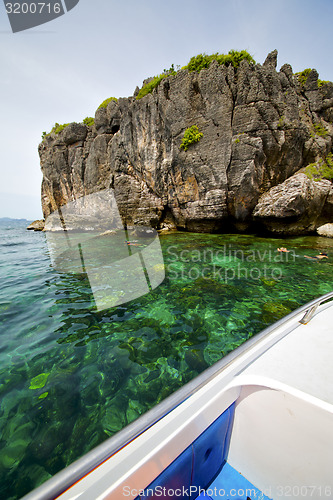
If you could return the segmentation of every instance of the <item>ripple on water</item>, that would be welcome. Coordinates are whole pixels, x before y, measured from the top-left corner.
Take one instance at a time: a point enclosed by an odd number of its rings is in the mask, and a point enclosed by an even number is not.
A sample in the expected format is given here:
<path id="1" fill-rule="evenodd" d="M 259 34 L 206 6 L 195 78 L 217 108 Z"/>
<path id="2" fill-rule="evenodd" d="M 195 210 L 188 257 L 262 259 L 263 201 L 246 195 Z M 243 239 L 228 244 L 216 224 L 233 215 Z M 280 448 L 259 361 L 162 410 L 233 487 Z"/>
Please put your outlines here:
<path id="1" fill-rule="evenodd" d="M 50 265 L 44 233 L 29 233 L 22 227 L 1 229 L 0 277 L 3 284 L 0 291 L 0 432 L 2 437 L 0 452 L 0 498 L 19 498 L 122 428 L 263 328 L 313 298 L 330 291 L 333 275 L 333 241 L 322 238 L 306 237 L 285 240 L 257 238 L 250 235 L 210 235 L 178 233 L 161 237 L 166 269 L 166 280 L 148 295 L 118 307 L 97 312 L 86 275 L 58 274 Z M 303 255 L 314 255 L 320 250 L 329 252 L 329 262 L 306 261 Z M 294 252 L 280 258 L 275 249 L 282 244 Z"/>

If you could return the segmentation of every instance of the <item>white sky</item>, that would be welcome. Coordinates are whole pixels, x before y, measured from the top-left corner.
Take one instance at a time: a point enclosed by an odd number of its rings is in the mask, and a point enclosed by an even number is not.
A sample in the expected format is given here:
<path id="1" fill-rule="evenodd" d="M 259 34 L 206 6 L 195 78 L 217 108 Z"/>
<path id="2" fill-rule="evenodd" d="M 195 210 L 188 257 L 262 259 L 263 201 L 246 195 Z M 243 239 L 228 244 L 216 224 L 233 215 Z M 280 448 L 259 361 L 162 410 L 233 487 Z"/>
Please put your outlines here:
<path id="1" fill-rule="evenodd" d="M 67 14 L 43 26 L 12 35 L 3 2 L 0 3 L 0 182 L 0 217 L 41 218 L 40 199 L 41 176 L 37 148 L 44 130 L 49 132 L 55 122 L 81 121 L 85 116 L 93 116 L 98 105 L 106 98 L 132 95 L 136 85 L 141 86 L 143 79 L 160 73 L 173 64 L 185 65 L 192 56 L 202 52 L 211 53 L 215 52 L 226 53 L 231 49 L 247 49 L 259 63 L 263 63 L 267 53 L 276 48 L 279 52 L 278 69 L 286 62 L 292 65 L 294 72 L 310 67 L 318 70 L 321 79 L 333 81 L 332 40 L 333 0 L 140 0 L 80 0 L 79 4 Z"/>

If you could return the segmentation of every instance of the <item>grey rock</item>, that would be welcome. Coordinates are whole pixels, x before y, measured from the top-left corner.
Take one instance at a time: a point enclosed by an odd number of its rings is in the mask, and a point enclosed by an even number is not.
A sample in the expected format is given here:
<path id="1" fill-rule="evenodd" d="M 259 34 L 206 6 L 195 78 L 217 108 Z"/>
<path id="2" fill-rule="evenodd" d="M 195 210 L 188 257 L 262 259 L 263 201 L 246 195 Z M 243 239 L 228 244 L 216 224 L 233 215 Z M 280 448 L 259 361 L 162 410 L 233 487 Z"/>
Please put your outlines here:
<path id="1" fill-rule="evenodd" d="M 314 69 L 312 69 L 309 74 L 306 80 L 304 87 L 305 87 L 305 91 L 317 91 L 318 89 L 318 76 L 319 78 L 318 72 Z"/>
<path id="2" fill-rule="evenodd" d="M 259 223 L 271 231 L 288 233 L 314 231 L 318 224 L 328 223 L 333 204 L 328 193 L 329 181 L 313 184 L 300 173 L 308 164 L 324 157 L 331 151 L 333 134 L 333 85 L 326 84 L 318 89 L 318 73 L 312 69 L 304 88 L 300 84 L 287 63 L 276 72 L 277 52 L 273 51 L 268 55 L 264 64 L 251 65 L 244 59 L 238 68 L 221 66 L 216 61 L 199 73 L 181 70 L 175 75 L 165 78 L 153 92 L 138 100 L 134 96 L 110 102 L 107 107 L 96 110 L 94 128 L 72 123 L 58 135 L 52 134 L 44 139 L 39 148 L 43 176 L 42 189 L 42 206 L 45 217 L 61 206 L 82 196 L 107 188 L 113 188 L 123 223 L 150 225 L 158 229 L 176 228 L 194 231 L 220 231 L 227 227 L 246 228 L 251 229 L 251 225 Z M 274 202 L 274 211 L 268 216 L 263 207 L 263 195 L 280 185 L 284 205 L 283 216 L 278 201 Z M 196 124 L 204 136 L 185 152 L 180 146 L 186 129 Z M 318 122 L 328 133 L 320 135 L 313 126 Z M 298 188 L 302 190 L 300 196 L 294 196 Z"/>
<path id="3" fill-rule="evenodd" d="M 101 129 L 103 129 L 102 131 L 106 129 L 108 125 L 107 111 L 106 108 L 100 108 L 96 110 L 95 117 L 95 126 L 98 131 Z"/>
<path id="4" fill-rule="evenodd" d="M 328 221 L 332 221 L 333 219 L 333 185 L 331 184 L 323 209 L 321 216 L 323 222 Z"/>
<path id="5" fill-rule="evenodd" d="M 267 55 L 266 59 L 263 65 L 265 67 L 270 67 L 275 69 L 277 65 L 277 61 L 278 51 L 275 49 Z"/>
<path id="6" fill-rule="evenodd" d="M 292 84 L 293 75 L 293 71 L 291 65 L 287 64 L 285 64 L 280 68 L 280 72 L 284 73 L 286 76 L 289 82 L 290 83 Z"/>
<path id="7" fill-rule="evenodd" d="M 318 182 L 312 181 L 303 173 L 297 173 L 281 184 L 272 188 L 266 193 L 261 196 L 252 216 L 269 230 L 276 233 L 291 234 L 296 234 L 309 233 L 315 230 L 326 199 L 330 190 L 331 184 L 329 181 L 325 180 Z"/>
<path id="8" fill-rule="evenodd" d="M 327 223 L 322 226 L 318 227 L 317 230 L 318 235 L 322 236 L 327 237 L 333 238 L 333 223 Z"/>
<path id="9" fill-rule="evenodd" d="M 88 130 L 86 125 L 77 123 L 72 123 L 65 127 L 65 128 L 62 133 L 63 138 L 62 136 L 64 142 L 67 146 L 71 144 L 80 142 L 84 141 L 87 135 Z"/>

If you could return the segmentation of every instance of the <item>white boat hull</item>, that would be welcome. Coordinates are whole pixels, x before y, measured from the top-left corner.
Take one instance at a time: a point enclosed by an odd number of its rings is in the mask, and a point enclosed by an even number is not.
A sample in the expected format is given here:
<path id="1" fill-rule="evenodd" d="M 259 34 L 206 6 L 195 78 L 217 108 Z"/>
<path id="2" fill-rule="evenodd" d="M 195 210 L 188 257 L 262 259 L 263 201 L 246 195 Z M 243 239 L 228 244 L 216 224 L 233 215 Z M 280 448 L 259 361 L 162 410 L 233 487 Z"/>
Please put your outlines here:
<path id="1" fill-rule="evenodd" d="M 316 309 L 313 302 L 280 321 L 246 343 L 168 399 L 120 433 L 123 445 L 116 436 L 25 498 L 39 500 L 56 497 L 47 495 L 58 491 L 60 500 L 111 500 L 173 497 L 157 495 L 157 487 L 178 485 L 190 494 L 174 498 L 196 498 L 204 487 L 211 499 L 223 498 L 220 487 L 224 484 L 223 467 L 226 461 L 231 471 L 235 470 L 250 481 L 251 496 L 244 490 L 238 497 L 229 491 L 230 498 L 271 498 L 285 500 L 292 498 L 317 499 L 333 497 L 333 476 L 331 472 L 333 461 L 333 366 L 331 362 L 333 335 L 333 302 L 326 302 Z M 221 493 L 217 497 L 212 489 L 215 484 L 219 485 Z M 333 293 L 320 299 L 318 303 L 333 297 Z M 181 471 L 182 480 L 178 481 L 177 468 Z M 74 478 L 76 484 L 69 485 L 70 477 Z M 304 321 L 304 311 L 311 311 Z"/>

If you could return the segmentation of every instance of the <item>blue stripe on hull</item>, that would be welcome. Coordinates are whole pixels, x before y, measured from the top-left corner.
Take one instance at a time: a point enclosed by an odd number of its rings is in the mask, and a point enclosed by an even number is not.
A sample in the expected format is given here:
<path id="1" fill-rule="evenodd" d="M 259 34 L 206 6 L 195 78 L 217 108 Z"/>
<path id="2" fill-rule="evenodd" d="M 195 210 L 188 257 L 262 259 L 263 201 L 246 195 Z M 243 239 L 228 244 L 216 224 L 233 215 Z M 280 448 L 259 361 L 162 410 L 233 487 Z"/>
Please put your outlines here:
<path id="1" fill-rule="evenodd" d="M 228 456 L 229 446 L 234 414 L 234 403 L 225 411 L 178 457 L 146 488 L 144 495 L 139 496 L 141 500 L 151 499 L 152 500 L 175 500 L 175 498 L 182 500 L 194 500 L 198 495 L 201 490 L 208 486 L 220 471 Z"/>

